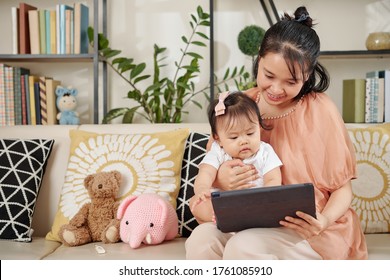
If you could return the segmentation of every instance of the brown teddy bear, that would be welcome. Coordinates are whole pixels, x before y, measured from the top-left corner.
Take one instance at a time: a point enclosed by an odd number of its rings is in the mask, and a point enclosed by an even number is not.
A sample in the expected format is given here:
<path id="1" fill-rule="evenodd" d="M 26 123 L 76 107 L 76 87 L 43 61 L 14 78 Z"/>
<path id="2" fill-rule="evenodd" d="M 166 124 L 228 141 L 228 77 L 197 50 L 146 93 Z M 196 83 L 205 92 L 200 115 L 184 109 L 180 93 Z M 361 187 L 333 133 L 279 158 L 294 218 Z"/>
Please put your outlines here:
<path id="1" fill-rule="evenodd" d="M 121 174 L 117 171 L 111 171 L 109 172 L 99 172 L 95 174 L 88 175 L 84 180 L 84 185 L 88 192 L 91 202 L 84 204 L 77 214 L 69 221 L 69 224 L 62 226 L 59 232 L 59 236 L 64 245 L 71 246 L 79 246 L 91 242 L 102 241 L 105 243 L 114 243 L 120 241 L 119 228 L 120 221 L 116 219 L 116 215 L 119 203 L 116 199 L 119 189 L 121 181 Z"/>

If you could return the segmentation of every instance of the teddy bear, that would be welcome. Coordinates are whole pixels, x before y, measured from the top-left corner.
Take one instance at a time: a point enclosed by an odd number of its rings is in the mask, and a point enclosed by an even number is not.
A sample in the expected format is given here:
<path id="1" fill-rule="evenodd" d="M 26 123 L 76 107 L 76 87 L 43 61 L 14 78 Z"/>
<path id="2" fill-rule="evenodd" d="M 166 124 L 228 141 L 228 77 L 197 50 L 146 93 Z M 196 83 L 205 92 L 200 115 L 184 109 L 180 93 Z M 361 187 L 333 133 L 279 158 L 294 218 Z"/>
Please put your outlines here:
<path id="1" fill-rule="evenodd" d="M 119 229 L 120 221 L 116 219 L 119 203 L 116 198 L 121 184 L 121 174 L 117 171 L 107 171 L 88 175 L 84 180 L 84 185 L 88 192 L 91 201 L 83 205 L 81 209 L 76 214 L 68 223 L 60 228 L 59 237 L 64 245 L 71 246 L 77 246 L 92 242 L 101 241 L 105 243 L 114 243 L 120 241 Z"/>
<path id="2" fill-rule="evenodd" d="M 59 86 L 56 89 L 56 93 L 57 97 L 56 102 L 57 108 L 60 112 L 56 115 L 60 125 L 76 125 L 80 124 L 79 115 L 75 110 L 77 106 L 76 96 L 78 93 L 77 89 L 70 88 L 66 88 Z"/>
<path id="3" fill-rule="evenodd" d="M 140 247 L 141 243 L 152 245 L 159 244 L 166 240 L 172 240 L 178 235 L 178 218 L 175 209 L 167 200 L 155 193 L 145 193 L 138 195 L 131 195 L 125 198 L 120 204 L 118 209 L 117 218 L 120 219 L 120 237 L 122 241 L 129 244 L 131 248 L 135 249 Z"/>

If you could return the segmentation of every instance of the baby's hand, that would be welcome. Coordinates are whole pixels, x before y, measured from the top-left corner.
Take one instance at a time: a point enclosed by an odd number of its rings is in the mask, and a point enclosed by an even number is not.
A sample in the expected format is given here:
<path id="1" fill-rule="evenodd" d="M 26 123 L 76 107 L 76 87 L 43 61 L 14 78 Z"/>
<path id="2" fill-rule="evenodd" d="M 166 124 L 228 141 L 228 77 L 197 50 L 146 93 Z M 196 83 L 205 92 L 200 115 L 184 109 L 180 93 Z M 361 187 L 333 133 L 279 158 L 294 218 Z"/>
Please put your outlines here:
<path id="1" fill-rule="evenodd" d="M 201 203 L 206 201 L 211 198 L 211 195 L 210 190 L 206 190 L 208 191 L 203 191 L 198 194 L 195 200 L 191 209 L 191 211 L 198 205 Z"/>

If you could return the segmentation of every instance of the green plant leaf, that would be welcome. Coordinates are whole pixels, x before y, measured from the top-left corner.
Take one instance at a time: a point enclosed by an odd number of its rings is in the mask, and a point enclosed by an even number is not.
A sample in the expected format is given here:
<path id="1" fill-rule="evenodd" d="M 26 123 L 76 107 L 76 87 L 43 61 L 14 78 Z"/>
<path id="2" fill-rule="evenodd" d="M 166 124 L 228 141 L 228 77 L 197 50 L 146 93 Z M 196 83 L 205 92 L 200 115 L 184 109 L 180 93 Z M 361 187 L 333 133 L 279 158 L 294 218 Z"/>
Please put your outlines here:
<path id="1" fill-rule="evenodd" d="M 188 55 L 195 58 L 199 59 L 203 59 L 204 58 L 200 55 L 196 53 L 192 52 L 187 52 L 187 56 Z"/>
<path id="2" fill-rule="evenodd" d="M 223 80 L 225 80 L 229 77 L 230 69 L 231 68 L 227 68 L 223 78 Z"/>
<path id="3" fill-rule="evenodd" d="M 197 18 L 192 14 L 191 15 L 193 22 L 195 22 L 197 25 L 198 21 Z"/>
<path id="4" fill-rule="evenodd" d="M 132 79 L 139 75 L 139 74 L 143 72 L 143 71 L 146 67 L 146 64 L 144 63 L 143 63 L 136 65 L 136 67 L 134 69 L 133 68 L 130 74 L 130 79 Z"/>
<path id="5" fill-rule="evenodd" d="M 120 58 L 116 58 L 112 60 L 112 63 L 113 65 L 121 63 L 125 61 L 130 61 L 130 64 L 133 60 L 134 59 L 130 59 L 123 57 L 118 57 Z"/>
<path id="6" fill-rule="evenodd" d="M 196 32 L 196 34 L 203 38 L 207 40 L 209 40 L 209 37 L 205 34 L 201 32 L 197 31 L 199 32 Z"/>
<path id="7" fill-rule="evenodd" d="M 188 39 L 184 36 L 181 37 L 181 38 L 184 43 L 188 44 Z"/>
<path id="8" fill-rule="evenodd" d="M 138 90 L 131 90 L 133 91 L 129 91 L 127 96 L 129 99 L 133 99 L 137 101 L 140 101 L 142 96 L 141 97 L 141 92 Z"/>
<path id="9" fill-rule="evenodd" d="M 191 100 L 192 103 L 201 109 L 202 109 L 202 105 L 200 103 L 195 100 Z"/>
<path id="10" fill-rule="evenodd" d="M 134 115 L 138 108 L 140 108 L 140 106 L 136 106 L 138 107 L 134 107 L 130 109 L 124 114 L 122 122 L 125 123 L 132 123 L 133 121 Z"/>
<path id="11" fill-rule="evenodd" d="M 203 10 L 201 6 L 198 5 L 197 8 L 197 13 L 199 17 L 200 18 L 201 18 L 203 14 Z"/>
<path id="12" fill-rule="evenodd" d="M 205 43 L 198 41 L 192 41 L 191 44 L 195 44 L 194 45 L 206 47 L 207 45 Z"/>
<path id="13" fill-rule="evenodd" d="M 106 58 L 110 58 L 120 54 L 122 52 L 119 50 L 113 50 L 109 48 L 102 50 L 103 56 Z"/>
<path id="14" fill-rule="evenodd" d="M 161 86 L 161 84 L 160 83 L 156 83 L 150 86 L 145 89 L 145 92 L 153 91 L 160 88 Z"/>
<path id="15" fill-rule="evenodd" d="M 141 81 L 149 78 L 151 76 L 149 75 L 144 75 L 139 77 L 135 79 L 134 80 L 134 84 L 135 84 Z"/>
<path id="16" fill-rule="evenodd" d="M 129 108 L 118 108 L 110 110 L 104 117 L 102 121 L 104 125 L 105 124 L 109 123 L 112 120 L 120 116 L 124 115 L 127 111 L 132 110 Z"/>
<path id="17" fill-rule="evenodd" d="M 233 71 L 231 75 L 231 78 L 235 77 L 237 73 L 237 67 L 234 67 Z"/>
<path id="18" fill-rule="evenodd" d="M 104 38 L 103 34 L 99 33 L 98 36 L 98 50 L 100 50 L 105 49 L 109 47 L 109 41 L 105 36 Z"/>
<path id="19" fill-rule="evenodd" d="M 205 20 L 204 20 L 200 22 L 199 25 L 204 26 L 210 26 L 210 22 Z"/>

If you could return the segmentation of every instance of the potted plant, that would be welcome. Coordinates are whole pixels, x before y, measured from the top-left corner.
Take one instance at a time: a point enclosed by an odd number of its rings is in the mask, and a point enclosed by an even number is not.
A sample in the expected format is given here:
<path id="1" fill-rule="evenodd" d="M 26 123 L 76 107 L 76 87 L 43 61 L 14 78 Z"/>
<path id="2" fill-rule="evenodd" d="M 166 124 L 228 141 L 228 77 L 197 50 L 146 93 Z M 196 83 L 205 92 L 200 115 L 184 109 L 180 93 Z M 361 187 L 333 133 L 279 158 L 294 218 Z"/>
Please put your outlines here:
<path id="1" fill-rule="evenodd" d="M 166 49 L 155 44 L 153 56 L 153 75 L 145 74 L 146 66 L 146 62 L 136 63 L 133 58 L 124 57 L 120 56 L 121 50 L 116 50 L 111 48 L 108 39 L 100 33 L 98 35 L 98 50 L 100 60 L 106 61 L 107 65 L 129 84 L 130 88 L 127 94 L 127 98 L 134 100 L 138 105 L 134 107 L 124 107 L 111 109 L 103 118 L 103 123 L 107 123 L 116 118 L 122 117 L 122 123 L 132 123 L 135 114 L 139 114 L 151 123 L 175 123 L 182 122 L 182 114 L 187 112 L 183 109 L 191 102 L 202 109 L 202 105 L 193 98 L 202 92 L 206 98 L 210 98 L 208 92 L 210 85 L 197 90 L 194 80 L 200 74 L 199 61 L 204 58 L 196 52 L 196 48 L 201 47 L 206 47 L 209 39 L 207 35 L 201 29 L 210 25 L 208 13 L 204 12 L 201 6 L 197 6 L 196 14 L 191 15 L 190 25 L 192 30 L 190 35 L 181 37 L 184 46 L 181 50 L 182 54 L 179 60 L 175 62 L 175 69 L 173 77 L 160 77 L 160 68 L 167 66 L 163 64 L 164 59 L 163 55 Z M 242 66 L 239 70 L 236 66 L 232 71 L 228 68 L 225 73 L 224 77 L 220 82 L 215 75 L 215 85 L 218 90 L 223 90 L 219 87 L 223 85 L 228 89 L 228 82 L 233 81 L 238 85 L 251 77 Z M 92 27 L 89 27 L 88 34 L 90 44 L 93 45 L 94 31 Z M 149 82 L 149 85 L 143 88 L 140 87 L 140 81 Z"/>

